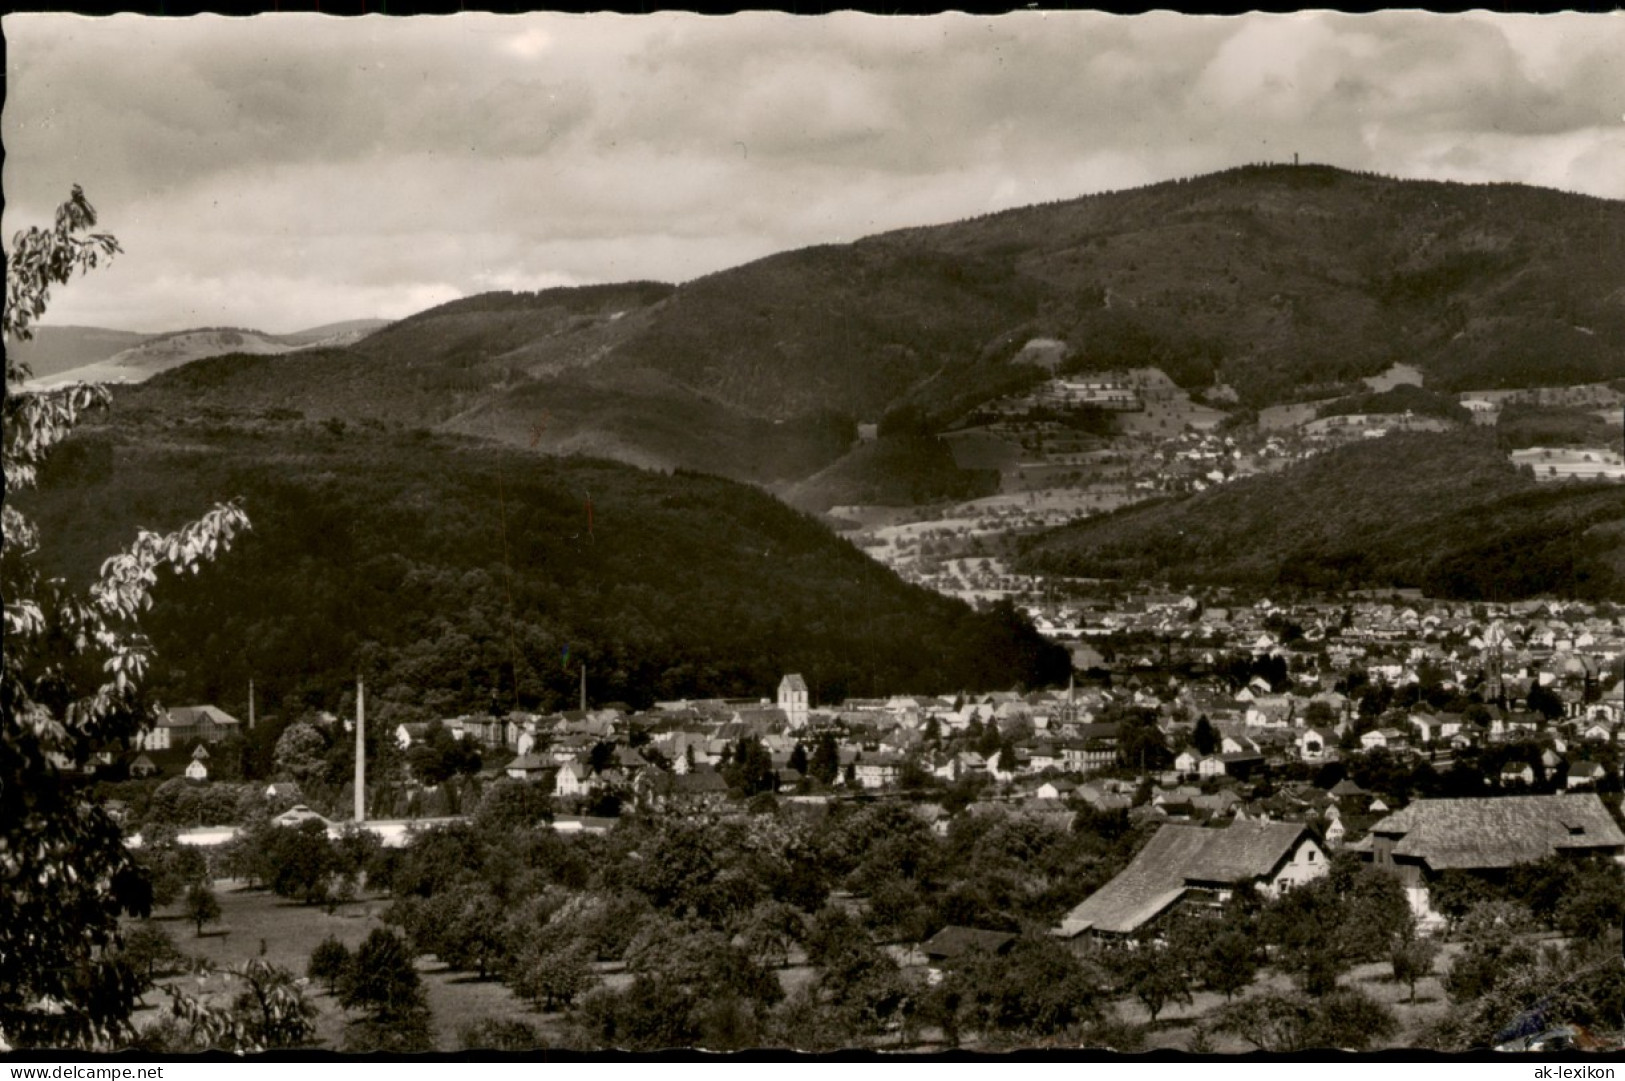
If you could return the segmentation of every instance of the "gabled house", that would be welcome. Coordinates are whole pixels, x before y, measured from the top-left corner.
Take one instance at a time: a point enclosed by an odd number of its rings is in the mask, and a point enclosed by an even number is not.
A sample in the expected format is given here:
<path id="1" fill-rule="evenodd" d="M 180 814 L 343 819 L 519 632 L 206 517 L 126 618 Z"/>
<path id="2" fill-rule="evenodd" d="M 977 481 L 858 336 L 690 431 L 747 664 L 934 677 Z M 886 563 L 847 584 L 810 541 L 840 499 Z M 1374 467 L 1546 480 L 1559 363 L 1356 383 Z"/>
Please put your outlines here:
<path id="1" fill-rule="evenodd" d="M 159 772 L 159 768 L 146 753 L 141 753 L 131 763 L 129 767 L 129 773 L 132 778 L 141 779 L 154 776 Z"/>
<path id="2" fill-rule="evenodd" d="M 1071 795 L 1078 789 L 1073 782 L 1062 779 L 1047 780 L 1034 791 L 1037 798 L 1047 800 L 1059 800 Z"/>
<path id="3" fill-rule="evenodd" d="M 1601 763 L 1593 761 L 1577 761 L 1570 765 L 1567 776 L 1566 787 L 1571 789 L 1579 787 L 1593 787 L 1608 777 L 1606 769 Z"/>
<path id="4" fill-rule="evenodd" d="M 1535 774 L 1532 766 L 1527 763 L 1511 762 L 1502 769 L 1500 775 L 1500 782 L 1504 785 L 1532 785 L 1535 780 Z"/>
<path id="5" fill-rule="evenodd" d="M 1321 728 L 1307 728 L 1299 735 L 1296 744 L 1299 755 L 1305 761 L 1322 761 L 1326 759 L 1330 751 L 1336 748 L 1337 740 L 1334 735 Z"/>
<path id="6" fill-rule="evenodd" d="M 577 761 L 571 761 L 560 766 L 555 780 L 554 795 L 564 797 L 574 797 L 587 795 L 596 788 L 596 779 L 587 764 Z"/>
<path id="7" fill-rule="evenodd" d="M 1226 902 L 1237 887 L 1249 884 L 1265 897 L 1274 897 L 1327 873 L 1327 859 L 1323 847 L 1310 829 L 1303 823 L 1238 821 L 1223 830 L 1175 824 L 1163 825 L 1126 869 L 1069 912 L 1054 934 L 1069 940 L 1085 935 L 1098 940 L 1121 941 L 1151 927 L 1154 922 L 1180 905 L 1207 911 Z"/>

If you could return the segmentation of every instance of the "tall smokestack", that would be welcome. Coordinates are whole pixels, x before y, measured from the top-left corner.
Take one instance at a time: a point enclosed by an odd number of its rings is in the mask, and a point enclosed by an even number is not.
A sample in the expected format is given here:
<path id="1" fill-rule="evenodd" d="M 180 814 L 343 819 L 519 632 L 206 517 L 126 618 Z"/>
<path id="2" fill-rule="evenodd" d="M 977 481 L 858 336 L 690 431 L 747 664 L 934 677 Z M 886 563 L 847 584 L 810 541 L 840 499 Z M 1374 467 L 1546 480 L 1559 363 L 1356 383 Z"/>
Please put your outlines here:
<path id="1" fill-rule="evenodd" d="M 255 698 L 254 683 L 251 678 L 249 681 L 249 706 L 248 729 L 253 730 L 255 723 Z"/>
<path id="2" fill-rule="evenodd" d="M 358 675 L 356 698 L 355 735 L 354 820 L 358 823 L 365 821 L 365 740 L 364 688 L 362 679 Z"/>
<path id="3" fill-rule="evenodd" d="M 581 667 L 580 705 L 580 709 L 584 714 L 587 710 L 587 670 L 584 662 Z"/>

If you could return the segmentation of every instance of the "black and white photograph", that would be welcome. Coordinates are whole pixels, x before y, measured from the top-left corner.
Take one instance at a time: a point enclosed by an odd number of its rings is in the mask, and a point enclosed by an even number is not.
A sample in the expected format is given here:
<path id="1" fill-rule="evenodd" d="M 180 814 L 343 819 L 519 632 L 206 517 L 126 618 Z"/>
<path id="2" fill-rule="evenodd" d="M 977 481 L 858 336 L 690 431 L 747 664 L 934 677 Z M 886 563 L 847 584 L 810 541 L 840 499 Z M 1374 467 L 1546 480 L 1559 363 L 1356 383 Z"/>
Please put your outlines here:
<path id="1" fill-rule="evenodd" d="M 722 1052 L 971 1057 L 1018 1051 L 1230 1060 L 1250 1053 L 1560 1055 L 1584 1064 L 1625 1049 L 1625 15 L 1325 11 L 1225 16 L 1026 10 L 997 15 L 600 14 L 4 16 L 4 659 L 0 727 L 0 1057 L 418 1055 Z"/>

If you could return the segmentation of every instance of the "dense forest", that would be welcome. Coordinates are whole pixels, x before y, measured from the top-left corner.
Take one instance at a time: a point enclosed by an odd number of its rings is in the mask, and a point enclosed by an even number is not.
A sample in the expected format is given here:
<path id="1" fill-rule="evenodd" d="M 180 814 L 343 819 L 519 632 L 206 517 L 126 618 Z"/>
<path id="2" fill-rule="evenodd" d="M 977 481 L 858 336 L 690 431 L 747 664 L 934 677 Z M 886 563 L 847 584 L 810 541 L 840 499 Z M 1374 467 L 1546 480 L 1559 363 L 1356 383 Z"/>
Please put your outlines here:
<path id="1" fill-rule="evenodd" d="M 824 527 L 753 488 L 709 476 L 650 472 L 599 460 L 543 457 L 447 436 L 271 418 L 256 423 L 160 422 L 150 417 L 85 429 L 57 451 L 28 507 L 48 540 L 49 571 L 81 579 L 139 528 L 170 529 L 213 500 L 240 499 L 254 527 L 210 575 L 165 582 L 147 628 L 161 656 L 151 690 L 164 701 L 210 701 L 243 710 L 250 677 L 260 689 L 262 709 L 334 708 L 358 672 L 368 676 L 380 705 L 409 719 L 500 706 L 546 709 L 574 704 L 581 664 L 587 665 L 590 700 L 640 706 L 673 697 L 770 696 L 785 671 L 803 672 L 820 703 L 860 694 L 1037 686 L 1066 680 L 1070 660 L 1008 606 L 984 614 L 900 580 Z"/>
<path id="2" fill-rule="evenodd" d="M 1021 567 L 1036 573 L 1135 578 L 1171 576 L 1181 581 L 1317 591 L 1372 587 L 1416 587 L 1442 598 L 1502 600 L 1552 593 L 1584 599 L 1625 599 L 1625 488 L 1604 482 L 1540 484 L 1507 461 L 1493 434 L 1483 429 L 1438 433 L 1396 434 L 1330 451 L 1281 473 L 1253 477 L 1190 497 L 1142 505 L 1046 531 L 1022 544 Z"/>

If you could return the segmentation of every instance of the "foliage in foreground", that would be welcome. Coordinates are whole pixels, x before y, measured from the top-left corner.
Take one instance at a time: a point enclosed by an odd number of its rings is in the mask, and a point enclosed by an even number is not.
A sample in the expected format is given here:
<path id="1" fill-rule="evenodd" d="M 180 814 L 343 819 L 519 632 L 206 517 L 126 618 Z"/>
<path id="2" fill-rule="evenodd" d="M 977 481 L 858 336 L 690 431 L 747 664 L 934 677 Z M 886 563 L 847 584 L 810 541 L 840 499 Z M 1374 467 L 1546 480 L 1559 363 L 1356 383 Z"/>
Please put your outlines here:
<path id="1" fill-rule="evenodd" d="M 3 547 L 0 551 L 0 594 L 4 599 L 5 650 L 0 683 L 0 906 L 7 912 L 0 925 L 0 1043 L 18 1047 L 117 1048 L 130 1036 L 129 1020 L 143 982 L 120 956 L 119 917 L 150 913 L 153 886 L 122 842 L 121 831 L 76 774 L 98 750 L 127 746 L 152 716 L 136 692 L 154 653 L 140 626 L 162 571 L 194 572 L 225 549 L 249 523 L 239 506 L 226 502 L 167 536 L 141 529 L 125 549 L 102 562 L 82 593 L 46 575 L 41 532 L 18 507 L 15 496 L 33 487 L 50 452 L 72 433 L 85 414 L 108 404 L 105 389 L 80 385 L 25 392 L 28 368 L 8 349 L 3 408 Z M 0 330 L 8 341 L 30 338 L 34 321 L 45 312 L 51 289 L 120 251 L 113 236 L 90 232 L 97 222 L 94 210 L 76 185 L 50 228 L 17 232 L 5 257 L 6 301 Z"/>

